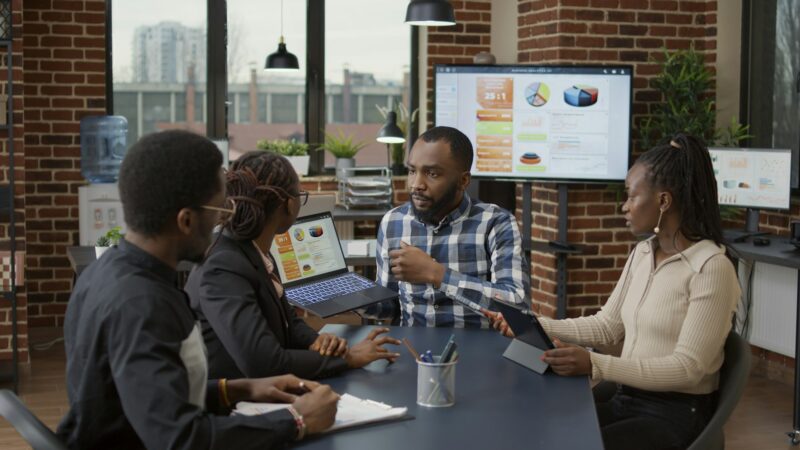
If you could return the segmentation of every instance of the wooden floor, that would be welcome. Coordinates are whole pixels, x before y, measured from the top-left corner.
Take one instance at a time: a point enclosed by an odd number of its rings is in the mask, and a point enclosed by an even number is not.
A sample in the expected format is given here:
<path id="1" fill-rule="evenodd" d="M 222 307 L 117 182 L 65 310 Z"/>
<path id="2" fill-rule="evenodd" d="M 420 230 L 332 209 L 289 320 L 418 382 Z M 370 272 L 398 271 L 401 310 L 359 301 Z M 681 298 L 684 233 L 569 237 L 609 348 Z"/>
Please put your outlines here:
<path id="1" fill-rule="evenodd" d="M 726 450 L 757 450 L 800 449 L 789 445 L 785 432 L 791 428 L 792 414 L 792 391 L 791 386 L 754 375 L 750 380 L 743 397 L 726 427 Z M 60 343 L 45 351 L 33 351 L 30 369 L 23 374 L 20 385 L 20 396 L 24 403 L 46 424 L 54 430 L 67 408 L 67 399 L 64 381 L 65 360 L 63 344 Z M 29 448 L 19 436 L 4 419 L 0 418 L 0 449 L 8 450 Z"/>

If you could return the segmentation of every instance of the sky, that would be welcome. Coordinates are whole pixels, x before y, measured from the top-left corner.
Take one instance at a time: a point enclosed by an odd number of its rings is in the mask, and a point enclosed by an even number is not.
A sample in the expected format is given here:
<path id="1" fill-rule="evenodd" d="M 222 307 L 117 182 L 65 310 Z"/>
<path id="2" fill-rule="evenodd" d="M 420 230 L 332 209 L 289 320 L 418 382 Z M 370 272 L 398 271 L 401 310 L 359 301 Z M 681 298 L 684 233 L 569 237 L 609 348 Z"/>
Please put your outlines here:
<path id="1" fill-rule="evenodd" d="M 404 0 L 326 0 L 326 80 L 337 83 L 342 82 L 342 71 L 346 64 L 353 71 L 373 73 L 379 80 L 401 80 L 403 71 L 407 71 L 410 57 L 410 27 L 403 22 L 408 1 Z M 206 0 L 114 0 L 112 5 L 113 59 L 115 81 L 129 81 L 131 75 L 132 41 L 135 27 L 145 25 L 155 25 L 162 21 L 176 21 L 188 26 L 205 28 L 206 16 Z M 236 81 L 247 81 L 250 66 L 261 72 L 268 54 L 276 51 L 280 34 L 280 0 L 228 0 L 229 54 L 235 55 L 234 66 L 237 70 Z M 297 56 L 304 74 L 305 54 L 306 2 L 302 0 L 284 0 L 284 35 L 288 50 Z"/>

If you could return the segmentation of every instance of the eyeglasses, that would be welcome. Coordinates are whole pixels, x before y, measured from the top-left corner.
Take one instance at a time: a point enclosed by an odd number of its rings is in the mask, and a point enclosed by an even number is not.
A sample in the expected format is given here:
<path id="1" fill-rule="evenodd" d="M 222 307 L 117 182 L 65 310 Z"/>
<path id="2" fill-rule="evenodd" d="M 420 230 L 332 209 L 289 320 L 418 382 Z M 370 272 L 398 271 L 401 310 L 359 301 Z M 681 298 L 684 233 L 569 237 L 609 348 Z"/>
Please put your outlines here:
<path id="1" fill-rule="evenodd" d="M 235 211 L 235 201 L 227 197 L 224 202 L 222 207 L 209 205 L 202 205 L 201 208 L 203 209 L 220 212 L 226 214 L 234 215 Z"/>
<path id="2" fill-rule="evenodd" d="M 306 205 L 309 197 L 309 192 L 302 190 L 300 190 L 297 195 L 294 196 L 299 199 L 300 203 L 301 207 L 302 206 Z"/>

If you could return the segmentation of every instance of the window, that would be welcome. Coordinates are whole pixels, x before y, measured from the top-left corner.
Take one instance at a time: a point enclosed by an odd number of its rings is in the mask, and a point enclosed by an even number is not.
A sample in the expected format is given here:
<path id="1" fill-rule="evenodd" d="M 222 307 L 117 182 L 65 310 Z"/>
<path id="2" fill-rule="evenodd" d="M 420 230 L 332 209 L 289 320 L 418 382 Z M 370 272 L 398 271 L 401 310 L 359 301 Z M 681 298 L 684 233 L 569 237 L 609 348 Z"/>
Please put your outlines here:
<path id="1" fill-rule="evenodd" d="M 743 54 L 746 70 L 743 74 L 744 86 L 742 111 L 747 113 L 747 120 L 751 127 L 750 133 L 755 136 L 749 145 L 756 147 L 791 148 L 793 152 L 794 165 L 792 177 L 792 188 L 800 187 L 797 168 L 800 162 L 800 56 L 800 11 L 795 0 L 781 0 L 765 2 L 752 1 L 745 2 L 745 20 L 749 20 L 748 33 L 744 33 L 743 49 L 747 49 L 747 54 Z"/>
<path id="2" fill-rule="evenodd" d="M 364 142 L 368 145 L 356 155 L 356 166 L 387 165 L 387 147 L 374 140 L 384 120 L 375 105 L 390 106 L 394 99 L 403 99 L 408 107 L 410 87 L 408 82 L 409 65 L 411 57 L 411 28 L 403 22 L 408 2 L 390 0 L 326 0 L 325 5 L 325 32 L 326 132 L 336 134 L 340 131 L 355 136 L 355 140 Z M 334 164 L 334 157 L 326 152 L 325 163 L 329 166 Z M 353 11 L 358 11 L 358 16 L 370 19 L 353 21 Z"/>
<path id="3" fill-rule="evenodd" d="M 277 50 L 281 31 L 281 0 L 227 0 L 228 58 L 228 96 L 230 101 L 228 118 L 229 150 L 230 159 L 234 160 L 241 154 L 256 148 L 257 141 L 263 139 L 296 139 L 304 141 L 305 107 L 304 103 L 306 58 L 306 1 L 284 0 L 283 11 L 283 33 L 288 51 L 296 55 L 301 66 L 298 72 L 274 74 L 264 71 L 266 57 Z"/>
<path id="4" fill-rule="evenodd" d="M 113 95 L 114 113 L 126 117 L 128 121 L 128 146 L 132 144 L 142 136 L 152 132 L 173 128 L 186 128 L 205 134 L 203 107 L 206 72 L 206 2 L 202 0 L 176 0 L 168 2 L 153 0 L 143 0 L 135 2 L 114 1 L 112 6 L 113 78 Z"/>
<path id="5" fill-rule="evenodd" d="M 402 22 L 407 4 L 394 0 L 283 0 L 283 33 L 288 50 L 299 58 L 300 70 L 295 73 L 271 74 L 263 70 L 266 57 L 277 50 L 281 32 L 280 0 L 232 0 L 212 2 L 205 0 L 176 0 L 170 2 L 144 0 L 137 2 L 113 1 L 112 14 L 113 67 L 112 76 L 114 114 L 126 116 L 129 123 L 129 145 L 145 134 L 164 129 L 181 128 L 212 136 L 228 136 L 231 161 L 255 147 L 260 139 L 294 139 L 316 143 L 322 141 L 322 131 L 349 134 L 368 145 L 356 157 L 358 165 L 386 165 L 386 147 L 375 142 L 375 137 L 384 120 L 376 106 L 391 107 L 402 101 L 409 107 L 410 92 L 411 28 Z M 312 155 L 312 170 L 322 168 L 322 154 Z M 371 20 L 353 21 L 352 10 Z M 325 155 L 325 165 L 334 166 L 334 156 Z M 223 61 L 223 42 L 227 42 L 225 63 L 216 63 L 211 60 Z M 319 73 L 307 82 L 306 72 Z M 306 42 L 313 42 L 312 51 L 308 51 Z M 308 23 L 317 32 L 307 32 Z"/>

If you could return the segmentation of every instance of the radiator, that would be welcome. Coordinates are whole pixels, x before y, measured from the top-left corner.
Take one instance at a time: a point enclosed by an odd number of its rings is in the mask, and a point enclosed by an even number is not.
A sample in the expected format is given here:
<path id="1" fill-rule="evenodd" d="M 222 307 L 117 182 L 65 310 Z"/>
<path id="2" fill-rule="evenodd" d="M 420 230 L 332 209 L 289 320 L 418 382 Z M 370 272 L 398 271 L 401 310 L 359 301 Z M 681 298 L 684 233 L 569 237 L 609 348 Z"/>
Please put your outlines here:
<path id="1" fill-rule="evenodd" d="M 797 284 L 798 270 L 770 264 L 755 262 L 752 285 L 752 303 L 749 321 L 750 329 L 749 340 L 753 345 L 794 358 L 795 354 L 795 333 L 797 302 Z"/>

